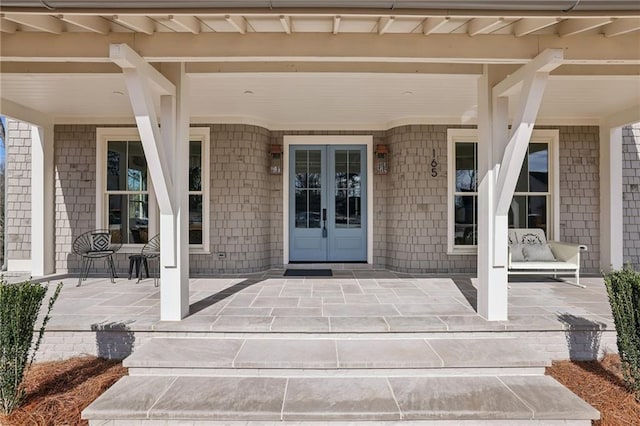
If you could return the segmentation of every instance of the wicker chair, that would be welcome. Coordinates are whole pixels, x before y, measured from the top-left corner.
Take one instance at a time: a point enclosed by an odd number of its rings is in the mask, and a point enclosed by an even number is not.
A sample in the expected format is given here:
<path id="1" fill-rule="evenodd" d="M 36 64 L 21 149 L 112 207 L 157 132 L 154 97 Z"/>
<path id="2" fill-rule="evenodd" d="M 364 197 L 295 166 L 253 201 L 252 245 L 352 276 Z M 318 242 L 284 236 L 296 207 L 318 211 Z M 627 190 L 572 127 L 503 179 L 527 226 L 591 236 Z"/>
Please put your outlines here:
<path id="1" fill-rule="evenodd" d="M 148 240 L 141 250 L 141 255 L 145 264 L 151 259 L 157 259 L 156 275 L 152 273 L 154 280 L 154 286 L 158 287 L 158 281 L 160 273 L 160 263 L 159 259 L 160 255 L 160 235 L 158 234 Z M 142 274 L 141 271 L 138 277 L 138 282 L 141 280 Z"/>
<path id="2" fill-rule="evenodd" d="M 104 258 L 107 262 L 110 272 L 111 282 L 115 284 L 115 279 L 117 275 L 112 256 L 121 248 L 122 242 L 112 242 L 110 233 L 108 229 L 97 229 L 82 234 L 75 239 L 72 246 L 73 252 L 82 258 L 82 268 L 77 286 L 81 285 L 82 280 L 86 280 L 89 272 L 95 260 Z"/>

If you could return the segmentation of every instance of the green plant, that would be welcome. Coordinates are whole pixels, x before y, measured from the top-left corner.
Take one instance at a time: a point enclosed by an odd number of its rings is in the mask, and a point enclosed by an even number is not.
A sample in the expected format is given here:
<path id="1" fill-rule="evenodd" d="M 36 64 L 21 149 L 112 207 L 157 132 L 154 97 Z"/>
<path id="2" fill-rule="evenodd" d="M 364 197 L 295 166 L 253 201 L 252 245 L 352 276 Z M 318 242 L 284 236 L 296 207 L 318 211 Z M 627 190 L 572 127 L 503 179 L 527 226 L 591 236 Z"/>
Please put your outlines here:
<path id="1" fill-rule="evenodd" d="M 0 409 L 5 414 L 10 414 L 12 410 L 19 406 L 25 396 L 25 391 L 22 384 L 25 372 L 32 364 L 42 339 L 46 325 L 50 317 L 50 312 L 62 288 L 62 283 L 58 284 L 53 294 L 49 299 L 48 307 L 42 319 L 41 325 L 34 340 L 34 333 L 43 300 L 48 290 L 48 286 L 28 280 L 20 283 L 12 284 L 7 283 L 4 278 L 0 276 Z"/>
<path id="2" fill-rule="evenodd" d="M 623 378 L 639 402 L 640 399 L 640 274 L 629 266 L 622 270 L 611 272 L 604 277 L 617 333 L 617 347 L 621 359 Z"/>

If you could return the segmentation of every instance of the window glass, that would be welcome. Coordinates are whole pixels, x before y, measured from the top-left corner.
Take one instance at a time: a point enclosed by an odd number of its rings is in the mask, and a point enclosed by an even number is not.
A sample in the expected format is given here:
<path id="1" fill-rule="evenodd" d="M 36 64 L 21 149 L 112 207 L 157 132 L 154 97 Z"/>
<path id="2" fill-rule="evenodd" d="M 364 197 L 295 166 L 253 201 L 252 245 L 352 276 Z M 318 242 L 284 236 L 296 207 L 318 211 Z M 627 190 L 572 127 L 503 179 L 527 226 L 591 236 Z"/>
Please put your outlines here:
<path id="1" fill-rule="evenodd" d="M 455 143 L 455 162 L 456 166 L 455 175 L 455 192 L 475 192 L 477 189 L 477 172 L 476 143 Z"/>
<path id="2" fill-rule="evenodd" d="M 127 143 L 128 147 L 127 156 L 128 160 L 127 177 L 127 191 L 147 191 L 147 166 L 145 157 L 141 142 L 135 141 Z"/>
<path id="3" fill-rule="evenodd" d="M 516 186 L 514 195 L 509 209 L 508 218 L 510 228 L 540 228 L 546 231 L 548 226 L 550 211 L 549 205 L 551 198 L 549 183 L 549 144 L 537 142 L 529 145 Z M 453 246 L 477 246 L 477 143 L 464 141 L 453 143 L 454 167 L 452 179 L 453 214 Z"/>
<path id="4" fill-rule="evenodd" d="M 297 150 L 295 154 L 295 224 L 296 228 L 321 228 L 321 196 L 321 150 Z"/>
<path id="5" fill-rule="evenodd" d="M 189 244 L 202 244 L 203 242 L 202 234 L 203 230 L 202 224 L 203 210 L 203 195 L 189 195 Z"/>
<path id="6" fill-rule="evenodd" d="M 107 160 L 107 190 L 111 191 L 126 190 L 126 186 L 124 170 L 126 170 L 126 165 L 127 141 L 108 141 Z"/>
<path id="7" fill-rule="evenodd" d="M 191 141 L 189 145 L 189 191 L 202 191 L 202 155 L 201 142 L 197 141 Z"/>

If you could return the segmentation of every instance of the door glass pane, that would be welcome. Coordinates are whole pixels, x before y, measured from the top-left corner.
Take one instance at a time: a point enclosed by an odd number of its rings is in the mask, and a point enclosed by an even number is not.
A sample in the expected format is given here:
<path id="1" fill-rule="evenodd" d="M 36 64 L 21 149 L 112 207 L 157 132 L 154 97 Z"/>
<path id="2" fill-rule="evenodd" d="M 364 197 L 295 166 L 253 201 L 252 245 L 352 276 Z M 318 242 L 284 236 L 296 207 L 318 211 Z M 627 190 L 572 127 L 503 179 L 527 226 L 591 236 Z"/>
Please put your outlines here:
<path id="1" fill-rule="evenodd" d="M 477 245 L 476 219 L 477 203 L 476 196 L 454 196 L 455 220 L 454 230 L 455 234 L 455 245 Z"/>
<path id="2" fill-rule="evenodd" d="M 510 207 L 509 214 L 509 228 L 527 228 L 527 196 L 514 196 Z"/>
<path id="3" fill-rule="evenodd" d="M 147 191 L 147 166 L 142 144 L 142 142 L 134 141 L 132 142 L 128 142 L 128 158 L 127 181 L 127 190 L 132 191 Z"/>
<path id="4" fill-rule="evenodd" d="M 295 194 L 295 228 L 308 228 L 308 191 L 305 189 L 296 189 Z"/>
<path id="5" fill-rule="evenodd" d="M 336 190 L 335 199 L 335 228 L 349 228 L 348 213 L 348 199 L 346 190 Z"/>
<path id="6" fill-rule="evenodd" d="M 456 192 L 476 192 L 477 180 L 477 174 L 476 157 L 475 153 L 476 145 L 475 143 L 456 143 L 455 146 L 456 178 Z"/>
<path id="7" fill-rule="evenodd" d="M 334 159 L 335 161 L 335 224 L 336 228 L 361 228 L 361 156 L 359 150 L 336 150 Z"/>
<path id="8" fill-rule="evenodd" d="M 308 228 L 321 228 L 321 190 L 308 190 L 308 198 L 309 202 L 308 207 Z"/>
<path id="9" fill-rule="evenodd" d="M 335 171 L 336 189 L 343 189 L 347 187 L 347 164 L 348 158 L 347 151 L 342 150 L 335 152 Z"/>
<path id="10" fill-rule="evenodd" d="M 127 142 L 121 141 L 109 141 L 107 151 L 107 190 L 126 190 L 125 176 L 123 172 L 126 168 L 126 158 Z"/>
<path id="11" fill-rule="evenodd" d="M 202 231 L 202 223 L 203 201 L 202 195 L 189 195 L 189 244 L 203 244 Z"/>
<path id="12" fill-rule="evenodd" d="M 298 150 L 295 153 L 295 188 L 307 188 L 308 155 L 308 151 Z"/>
<path id="13" fill-rule="evenodd" d="M 189 191 L 202 191 L 202 184 L 201 180 L 202 176 L 202 150 L 200 141 L 191 141 L 189 145 Z"/>
<path id="14" fill-rule="evenodd" d="M 548 192 L 548 187 L 549 168 L 548 165 L 548 144 L 544 143 L 532 143 L 529 147 L 529 159 L 528 164 L 530 192 Z"/>
<path id="15" fill-rule="evenodd" d="M 528 228 L 537 228 L 544 229 L 546 234 L 547 224 L 547 196 L 529 196 L 528 199 Z"/>
<path id="16" fill-rule="evenodd" d="M 321 188 L 321 180 L 322 176 L 321 165 L 321 151 L 317 150 L 309 150 L 308 153 L 308 188 Z"/>

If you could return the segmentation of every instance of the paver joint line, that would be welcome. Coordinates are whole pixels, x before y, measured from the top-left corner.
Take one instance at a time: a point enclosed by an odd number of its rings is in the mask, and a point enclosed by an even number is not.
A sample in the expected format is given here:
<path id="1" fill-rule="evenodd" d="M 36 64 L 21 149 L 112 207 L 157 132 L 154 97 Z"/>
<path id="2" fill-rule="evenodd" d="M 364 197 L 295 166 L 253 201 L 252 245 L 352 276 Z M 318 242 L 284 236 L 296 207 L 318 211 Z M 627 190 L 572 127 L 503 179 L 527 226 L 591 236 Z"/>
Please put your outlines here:
<path id="1" fill-rule="evenodd" d="M 505 383 L 503 381 L 499 376 L 495 376 L 501 384 L 507 388 L 511 393 L 531 411 L 531 419 L 533 420 L 535 417 L 535 410 L 528 404 L 512 389 Z"/>
<path id="2" fill-rule="evenodd" d="M 179 376 L 175 376 L 171 382 L 166 388 L 158 397 L 154 402 L 149 408 L 146 414 L 146 419 L 151 419 L 151 412 L 156 405 L 175 383 L 177 381 L 178 377 Z"/>

